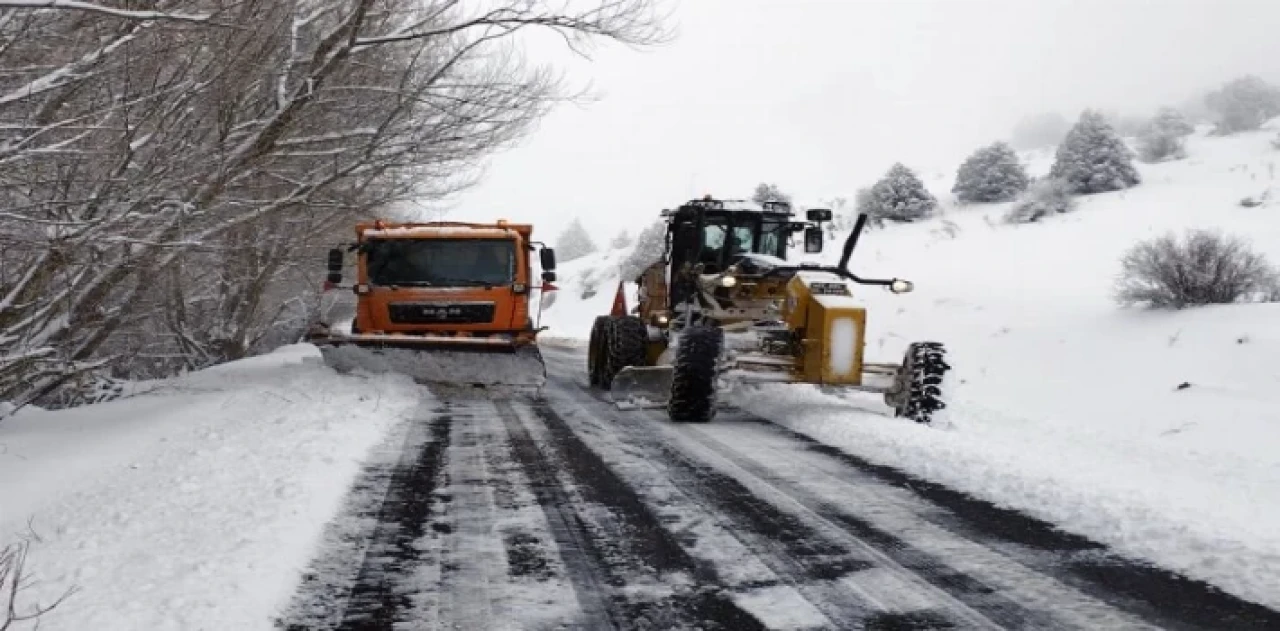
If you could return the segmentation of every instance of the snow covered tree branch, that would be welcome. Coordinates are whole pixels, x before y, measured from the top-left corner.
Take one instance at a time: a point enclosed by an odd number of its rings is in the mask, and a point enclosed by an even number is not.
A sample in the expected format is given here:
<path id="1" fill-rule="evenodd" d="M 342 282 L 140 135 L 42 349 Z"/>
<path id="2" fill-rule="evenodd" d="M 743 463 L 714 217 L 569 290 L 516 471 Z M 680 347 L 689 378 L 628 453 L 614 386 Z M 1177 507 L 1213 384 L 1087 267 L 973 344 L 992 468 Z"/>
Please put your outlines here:
<path id="1" fill-rule="evenodd" d="M 347 234 L 353 221 L 389 212 L 399 204 L 443 198 L 470 185 L 482 159 L 518 138 L 566 95 L 549 67 L 529 64 L 520 54 L 521 33 L 541 28 L 566 38 L 572 48 L 601 37 L 635 45 L 661 41 L 653 0 L 605 0 L 578 4 L 501 0 L 479 14 L 454 0 L 171 0 L 118 10 L 104 2 L 8 2 L 0 28 L 0 332 L 0 399 L 20 406 L 51 394 L 80 375 L 109 367 L 116 377 L 155 377 L 249 355 L 304 329 L 306 313 L 317 301 L 323 248 Z"/>

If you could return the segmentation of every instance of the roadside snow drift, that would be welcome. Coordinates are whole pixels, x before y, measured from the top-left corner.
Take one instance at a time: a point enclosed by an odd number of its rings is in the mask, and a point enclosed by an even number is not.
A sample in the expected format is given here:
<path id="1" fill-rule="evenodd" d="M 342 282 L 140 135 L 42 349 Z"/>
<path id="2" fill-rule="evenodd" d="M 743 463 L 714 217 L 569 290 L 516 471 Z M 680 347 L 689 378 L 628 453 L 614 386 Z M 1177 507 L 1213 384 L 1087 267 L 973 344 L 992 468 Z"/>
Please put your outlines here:
<path id="1" fill-rule="evenodd" d="M 315 347 L 295 345 L 266 356 L 224 365 L 160 384 L 151 393 L 119 401 L 59 412 L 25 410 L 0 425 L 0 545 L 31 540 L 27 570 L 34 582 L 18 596 L 20 605 L 47 604 L 72 586 L 79 590 L 40 621 L 41 630 L 271 629 L 271 617 L 286 604 L 328 520 L 336 512 L 367 451 L 396 423 L 418 408 L 423 394 L 405 378 L 341 377 L 321 364 Z"/>
<path id="2" fill-rule="evenodd" d="M 1231 305 L 1162 312 L 1119 308 L 1111 296 L 1122 253 L 1137 241 L 1188 228 L 1212 228 L 1247 239 L 1274 264 L 1280 264 L 1280 208 L 1273 129 L 1225 138 L 1192 137 L 1185 160 L 1139 167 L 1144 183 L 1125 191 L 1077 198 L 1079 210 L 1024 226 L 1002 223 L 1010 204 L 947 206 L 940 218 L 867 230 L 851 263 L 857 273 L 872 277 L 902 277 L 916 282 L 916 292 L 899 297 L 869 286 L 858 297 L 869 309 L 866 356 L 872 361 L 898 361 L 910 341 L 939 340 L 949 348 L 948 408 L 931 427 L 891 418 L 876 396 L 836 398 L 806 386 L 771 386 L 748 391 L 737 404 L 871 461 L 892 466 L 1058 524 L 1067 529 L 1265 605 L 1280 607 L 1280 363 L 1280 304 Z M 607 312 L 617 280 L 596 260 L 588 268 L 601 293 L 583 300 L 566 291 L 545 314 L 554 332 L 586 338 L 593 316 Z M 1033 175 L 1047 174 L 1052 157 L 1043 153 L 1025 158 Z M 926 180 L 939 199 L 949 199 L 950 177 Z M 835 263 L 844 235 L 829 242 L 823 259 Z M 568 268 L 561 275 L 564 286 L 575 285 Z M 1263 201 L 1261 206 L 1242 206 L 1244 197 Z"/>

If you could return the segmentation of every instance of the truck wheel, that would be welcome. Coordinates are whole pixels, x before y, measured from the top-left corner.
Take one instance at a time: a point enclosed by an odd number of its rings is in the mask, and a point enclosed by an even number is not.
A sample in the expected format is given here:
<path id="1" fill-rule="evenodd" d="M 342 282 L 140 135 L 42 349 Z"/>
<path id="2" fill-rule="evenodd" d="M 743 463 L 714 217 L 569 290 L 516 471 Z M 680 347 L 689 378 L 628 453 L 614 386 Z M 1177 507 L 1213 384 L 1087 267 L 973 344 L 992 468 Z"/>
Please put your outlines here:
<path id="1" fill-rule="evenodd" d="M 935 342 L 918 342 L 910 345 L 906 351 L 902 367 L 899 371 L 893 390 L 885 395 L 885 402 L 895 409 L 895 416 L 908 418 L 920 423 L 930 423 L 934 413 L 946 407 L 942 397 L 941 387 L 945 373 L 951 368 L 945 359 L 946 351 L 942 344 Z"/>
<path id="2" fill-rule="evenodd" d="M 609 384 L 602 381 L 608 336 L 608 332 L 612 318 L 608 316 L 598 316 L 594 320 L 590 335 L 588 349 L 588 370 L 589 382 L 592 387 L 605 387 Z"/>
<path id="3" fill-rule="evenodd" d="M 647 351 L 648 329 L 639 318 L 632 316 L 624 317 L 612 317 L 607 330 L 607 342 L 602 373 L 602 387 L 609 388 L 618 372 L 629 366 L 647 366 Z"/>
<path id="4" fill-rule="evenodd" d="M 722 330 L 716 327 L 697 325 L 686 328 L 680 336 L 673 368 L 671 395 L 668 402 L 668 415 L 671 420 L 677 422 L 709 422 L 715 414 L 715 393 L 716 365 L 723 348 L 724 339 Z"/>

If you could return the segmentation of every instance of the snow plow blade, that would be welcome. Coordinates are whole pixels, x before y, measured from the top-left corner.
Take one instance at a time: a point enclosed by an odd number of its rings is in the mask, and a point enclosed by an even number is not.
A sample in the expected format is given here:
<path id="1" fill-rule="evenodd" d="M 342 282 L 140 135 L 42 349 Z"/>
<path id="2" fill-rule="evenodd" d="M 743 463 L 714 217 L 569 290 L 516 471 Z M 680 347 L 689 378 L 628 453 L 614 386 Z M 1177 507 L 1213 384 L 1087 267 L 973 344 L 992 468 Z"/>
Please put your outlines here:
<path id="1" fill-rule="evenodd" d="M 644 367 L 636 366 L 627 367 L 618 372 L 610 386 L 611 399 L 617 407 L 625 409 L 660 407 L 665 406 L 670 396 L 674 369 L 669 365 Z"/>
<path id="2" fill-rule="evenodd" d="M 508 340 L 495 340 L 491 338 L 458 338 L 442 336 L 351 336 L 312 341 L 319 347 L 325 363 L 342 374 L 356 371 L 405 374 L 418 383 L 459 386 L 503 387 L 539 389 L 546 383 L 545 362 L 536 344 L 517 345 Z"/>

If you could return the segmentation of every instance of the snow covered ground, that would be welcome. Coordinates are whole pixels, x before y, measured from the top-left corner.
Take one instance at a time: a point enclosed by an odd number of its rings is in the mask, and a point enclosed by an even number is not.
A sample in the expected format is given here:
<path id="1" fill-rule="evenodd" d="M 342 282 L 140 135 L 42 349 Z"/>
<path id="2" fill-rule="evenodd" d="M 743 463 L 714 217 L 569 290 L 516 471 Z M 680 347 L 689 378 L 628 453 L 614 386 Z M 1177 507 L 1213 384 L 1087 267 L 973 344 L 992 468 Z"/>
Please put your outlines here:
<path id="1" fill-rule="evenodd" d="M 918 224 L 892 226 L 865 234 L 851 265 L 862 275 L 907 277 L 916 283 L 916 293 L 897 296 L 869 288 L 859 296 L 869 308 L 868 356 L 896 362 L 910 340 L 939 340 L 951 353 L 950 407 L 934 427 L 922 427 L 883 415 L 874 396 L 842 400 L 802 386 L 762 388 L 747 396 L 744 407 L 878 463 L 888 464 L 1050 521 L 1132 555 L 1211 582 L 1239 596 L 1280 608 L 1280 365 L 1280 304 L 1221 306 L 1163 313 L 1117 307 L 1110 297 L 1121 255 L 1134 241 L 1188 228 L 1214 228 L 1245 238 L 1280 265 L 1280 204 L 1274 129 L 1226 138 L 1193 137 L 1187 160 L 1139 167 L 1145 182 L 1127 191 L 1080 198 L 1078 211 L 1026 226 L 1002 224 L 1008 204 L 961 206 L 947 203 L 942 217 Z M 592 317 L 608 312 L 617 280 L 611 273 L 621 255 L 613 251 L 566 263 L 560 271 L 562 291 L 543 318 L 553 336 L 586 338 Z M 951 169 L 944 178 L 924 169 L 925 180 L 941 200 L 950 199 Z M 1047 173 L 1052 155 L 1040 154 L 1026 160 L 1034 175 Z M 833 262 L 839 255 L 839 242 L 830 242 L 824 257 Z M 1267 200 L 1257 208 L 1239 205 L 1245 197 Z"/>
<path id="2" fill-rule="evenodd" d="M 314 346 L 286 347 L 270 355 L 224 365 L 153 386 L 151 393 L 114 402 L 52 413 L 29 408 L 0 424 L 0 546 L 24 539 L 32 541 L 27 569 L 33 582 L 19 597 L 19 605 L 46 604 L 73 586 L 79 590 L 40 622 L 43 630 L 269 629 L 272 616 L 286 603 L 325 526 L 339 506 L 366 453 L 394 426 L 422 404 L 422 391 L 404 378 L 341 377 L 321 364 Z"/>

